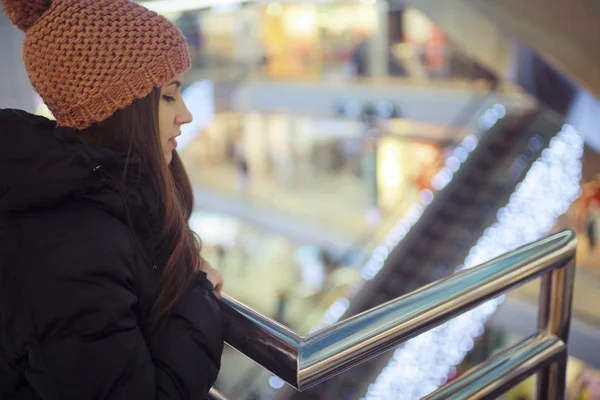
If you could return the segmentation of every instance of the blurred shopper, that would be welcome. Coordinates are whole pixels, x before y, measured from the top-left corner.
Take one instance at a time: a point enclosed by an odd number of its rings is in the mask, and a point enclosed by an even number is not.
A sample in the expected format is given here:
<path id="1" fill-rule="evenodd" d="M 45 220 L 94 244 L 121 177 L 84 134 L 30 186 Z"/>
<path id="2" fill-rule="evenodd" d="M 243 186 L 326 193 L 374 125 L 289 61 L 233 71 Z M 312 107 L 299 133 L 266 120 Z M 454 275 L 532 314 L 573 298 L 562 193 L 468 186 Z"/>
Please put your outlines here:
<path id="1" fill-rule="evenodd" d="M 319 259 L 323 266 L 324 270 L 326 274 L 330 274 L 334 272 L 334 270 L 338 267 L 340 263 L 335 260 L 335 259 L 330 253 L 327 249 L 323 248 L 319 250 Z"/>
<path id="2" fill-rule="evenodd" d="M 219 270 L 223 270 L 225 262 L 226 252 L 225 246 L 221 243 L 217 243 L 215 247 L 215 249 L 217 257 L 217 261 L 218 263 L 217 268 L 219 268 Z"/>
<path id="3" fill-rule="evenodd" d="M 368 47 L 369 37 L 367 33 L 363 32 L 358 32 L 354 34 L 356 43 L 352 51 L 352 59 L 354 66 L 354 71 L 358 77 L 363 77 L 367 76 L 368 72 Z"/>
<path id="4" fill-rule="evenodd" d="M 586 235 L 588 240 L 591 252 L 595 249 L 598 238 L 598 231 L 600 227 L 600 179 L 597 178 L 582 185 L 581 195 L 575 202 L 573 206 L 574 220 L 575 230 Z"/>
<path id="5" fill-rule="evenodd" d="M 597 199 L 593 199 L 590 204 L 587 211 L 586 232 L 588 239 L 591 251 L 595 250 L 598 238 L 598 226 L 600 218 L 600 203 Z"/>
<path id="6" fill-rule="evenodd" d="M 244 391 L 244 399 L 247 400 L 260 400 L 261 398 L 260 392 L 256 388 L 252 387 L 250 387 Z"/>
<path id="7" fill-rule="evenodd" d="M 286 312 L 288 301 L 288 295 L 287 291 L 283 290 L 278 294 L 276 310 L 275 317 L 274 319 L 281 324 L 286 325 Z"/>
<path id="8" fill-rule="evenodd" d="M 249 169 L 244 146 L 242 140 L 238 140 L 235 145 L 234 152 L 234 162 L 236 167 L 237 175 L 237 188 L 238 192 L 245 193 L 248 187 L 249 181 Z"/>
<path id="9" fill-rule="evenodd" d="M 204 62 L 203 57 L 197 57 L 202 55 L 203 41 L 203 37 L 198 15 L 192 11 L 187 11 L 182 14 L 176 22 L 177 26 L 179 27 L 186 38 L 189 48 L 191 59 L 201 64 Z"/>
<path id="10" fill-rule="evenodd" d="M 377 138 L 369 134 L 364 138 L 362 156 L 362 174 L 367 184 L 369 204 L 369 207 L 366 213 L 365 218 L 368 226 L 373 227 L 377 226 L 380 222 L 382 217 L 379 202 L 378 170 L 377 149 L 378 145 Z"/>
<path id="11" fill-rule="evenodd" d="M 191 62 L 186 41 L 178 29 L 162 17 L 128 0 L 2 0 L 4 13 L 24 32 L 23 57 L 31 82 L 58 122 L 17 110 L 0 110 L 0 335 L 0 399 L 204 399 L 217 376 L 223 347 L 224 320 L 217 299 L 224 281 L 200 256 L 200 246 L 188 224 L 193 205 L 191 185 L 175 148 L 182 126 L 193 119 L 183 102 L 179 86 Z"/>

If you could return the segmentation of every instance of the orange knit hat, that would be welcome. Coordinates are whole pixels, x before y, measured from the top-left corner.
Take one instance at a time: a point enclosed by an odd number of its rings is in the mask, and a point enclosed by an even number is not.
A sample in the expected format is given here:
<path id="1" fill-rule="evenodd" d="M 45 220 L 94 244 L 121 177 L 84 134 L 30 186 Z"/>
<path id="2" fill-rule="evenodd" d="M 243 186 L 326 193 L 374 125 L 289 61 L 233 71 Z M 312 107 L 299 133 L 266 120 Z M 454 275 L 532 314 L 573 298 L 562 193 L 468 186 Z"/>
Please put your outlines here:
<path id="1" fill-rule="evenodd" d="M 24 63 L 32 84 L 54 115 L 59 125 L 82 129 L 108 118 L 118 110 L 130 105 L 135 99 L 145 97 L 156 87 L 164 85 L 176 75 L 189 69 L 191 62 L 186 41 L 180 30 L 165 18 L 139 5 L 126 0 L 2 0 L 5 14 L 22 30 L 26 32 L 23 48 Z"/>

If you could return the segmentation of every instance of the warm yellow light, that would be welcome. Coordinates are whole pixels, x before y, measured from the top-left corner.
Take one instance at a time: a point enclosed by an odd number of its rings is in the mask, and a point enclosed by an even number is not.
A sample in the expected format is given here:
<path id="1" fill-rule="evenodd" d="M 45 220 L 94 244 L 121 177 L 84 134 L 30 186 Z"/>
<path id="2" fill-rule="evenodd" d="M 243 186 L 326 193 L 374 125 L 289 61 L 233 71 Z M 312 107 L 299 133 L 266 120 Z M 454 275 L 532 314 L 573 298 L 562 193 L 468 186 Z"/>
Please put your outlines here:
<path id="1" fill-rule="evenodd" d="M 404 161 L 402 155 L 403 146 L 399 143 L 391 140 L 381 140 L 379 147 L 379 156 L 380 158 L 378 172 L 378 179 L 381 187 L 389 189 L 399 187 L 403 181 L 404 169 L 402 163 Z"/>
<path id="2" fill-rule="evenodd" d="M 313 35 L 317 27 L 317 21 L 316 10 L 313 5 L 302 5 L 287 10 L 283 17 L 284 19 L 284 25 L 287 32 L 295 37 L 304 36 L 309 36 Z"/>

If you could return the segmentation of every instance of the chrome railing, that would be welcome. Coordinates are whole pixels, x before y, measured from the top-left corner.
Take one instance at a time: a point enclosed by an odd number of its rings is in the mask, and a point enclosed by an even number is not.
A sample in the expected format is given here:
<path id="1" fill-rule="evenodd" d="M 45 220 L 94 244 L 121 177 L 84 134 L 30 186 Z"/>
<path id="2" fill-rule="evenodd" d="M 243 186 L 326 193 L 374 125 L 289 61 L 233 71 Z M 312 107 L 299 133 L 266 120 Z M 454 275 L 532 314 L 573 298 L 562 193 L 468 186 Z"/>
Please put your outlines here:
<path id="1" fill-rule="evenodd" d="M 494 398 L 534 373 L 538 372 L 537 398 L 547 400 L 565 399 L 567 345 L 570 325 L 575 267 L 576 238 L 572 231 L 563 231 L 472 268 L 425 286 L 413 292 L 304 337 L 224 295 L 223 310 L 231 322 L 226 339 L 229 344 L 275 374 L 297 389 L 304 390 L 374 357 L 434 327 L 534 278 L 541 277 L 541 291 L 538 323 L 539 331 L 534 335 L 505 350 L 472 369 L 460 378 L 429 395 L 426 399 L 483 399 Z M 211 393 L 209 399 L 222 399 L 221 395 Z"/>

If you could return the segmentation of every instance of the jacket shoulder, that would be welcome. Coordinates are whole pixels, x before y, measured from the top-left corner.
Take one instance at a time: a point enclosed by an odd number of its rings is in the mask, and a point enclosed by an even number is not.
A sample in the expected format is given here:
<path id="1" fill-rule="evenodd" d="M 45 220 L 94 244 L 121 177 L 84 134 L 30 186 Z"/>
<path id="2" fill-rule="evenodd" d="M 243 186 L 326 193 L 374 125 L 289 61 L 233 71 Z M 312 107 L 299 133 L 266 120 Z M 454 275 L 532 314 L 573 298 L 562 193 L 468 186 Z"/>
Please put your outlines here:
<path id="1" fill-rule="evenodd" d="M 57 126 L 55 122 L 45 117 L 32 114 L 23 110 L 6 108 L 6 109 L 0 108 L 0 126 L 3 130 L 8 129 L 10 130 L 15 128 L 26 127 L 33 127 L 41 125 L 45 127 L 52 127 Z"/>
<path id="2" fill-rule="evenodd" d="M 140 260 L 137 253 L 133 236 L 128 226 L 113 216 L 91 205 L 74 203 L 56 207 L 0 216 L 0 257 L 3 261 L 0 265 L 3 275 L 2 290 L 7 290 L 7 285 L 15 290 L 29 292 L 38 290 L 37 286 L 46 280 L 52 282 L 55 277 L 60 276 L 78 279 L 86 275 L 101 273 L 111 275 L 118 279 L 132 280 L 139 272 L 137 266 Z"/>
<path id="3" fill-rule="evenodd" d="M 21 240 L 29 242 L 29 247 L 37 250 L 40 254 L 56 252 L 70 243 L 95 243 L 104 247 L 132 255 L 135 249 L 132 232 L 124 222 L 110 214 L 85 202 L 72 201 L 59 206 L 23 212 L 16 213 L 7 217 L 7 227 L 16 240 Z"/>

